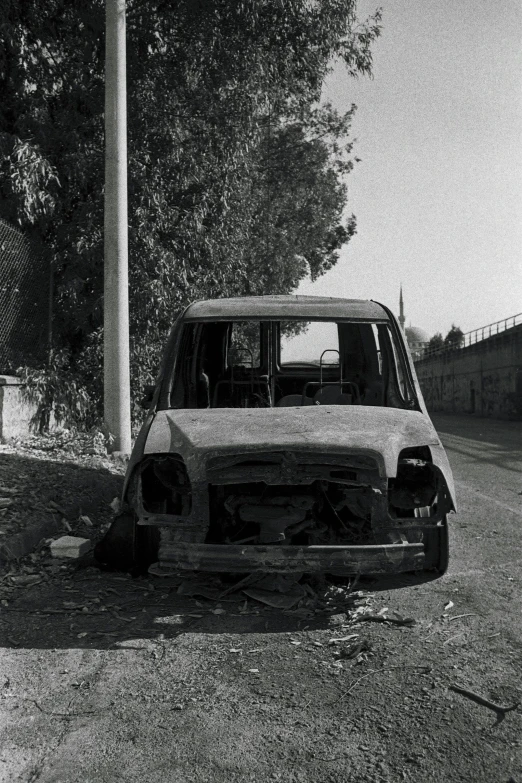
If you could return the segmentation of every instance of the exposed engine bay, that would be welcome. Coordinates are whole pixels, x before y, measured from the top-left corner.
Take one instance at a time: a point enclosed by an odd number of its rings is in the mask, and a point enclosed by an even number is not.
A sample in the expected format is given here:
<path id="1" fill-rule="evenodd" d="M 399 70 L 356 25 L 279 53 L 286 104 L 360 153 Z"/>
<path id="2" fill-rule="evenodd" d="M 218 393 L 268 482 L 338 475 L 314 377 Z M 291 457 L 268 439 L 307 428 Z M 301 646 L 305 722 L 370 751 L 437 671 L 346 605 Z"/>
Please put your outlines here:
<path id="1" fill-rule="evenodd" d="M 160 540 L 171 544 L 187 542 L 204 545 L 254 547 L 259 545 L 271 547 L 349 547 L 387 545 L 397 543 L 422 544 L 441 523 L 450 507 L 450 501 L 441 472 L 430 460 L 419 458 L 419 454 L 429 458 L 429 449 L 406 449 L 400 455 L 396 477 L 384 480 L 380 475 L 377 462 L 368 456 L 285 452 L 214 456 L 206 459 L 206 487 L 199 486 L 199 494 L 204 489 L 205 503 L 193 505 L 193 490 L 185 464 L 179 455 L 149 455 L 141 463 L 136 489 L 139 495 L 140 523 L 160 526 Z"/>

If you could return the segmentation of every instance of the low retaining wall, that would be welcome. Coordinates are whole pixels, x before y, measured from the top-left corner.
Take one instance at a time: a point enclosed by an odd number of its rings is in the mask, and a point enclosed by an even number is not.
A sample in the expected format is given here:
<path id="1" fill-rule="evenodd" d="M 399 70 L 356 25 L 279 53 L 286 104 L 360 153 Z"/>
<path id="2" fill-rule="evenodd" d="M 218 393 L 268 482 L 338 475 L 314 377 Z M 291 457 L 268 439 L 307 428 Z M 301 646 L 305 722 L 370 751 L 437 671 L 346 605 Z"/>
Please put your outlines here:
<path id="1" fill-rule="evenodd" d="M 508 419 L 522 419 L 522 324 L 464 348 L 449 350 L 415 361 L 415 367 L 428 410 L 473 414 Z"/>
<path id="2" fill-rule="evenodd" d="M 31 433 L 31 420 L 36 411 L 36 406 L 27 402 L 23 397 L 20 379 L 14 376 L 0 375 L 0 443 L 17 438 L 24 438 Z"/>

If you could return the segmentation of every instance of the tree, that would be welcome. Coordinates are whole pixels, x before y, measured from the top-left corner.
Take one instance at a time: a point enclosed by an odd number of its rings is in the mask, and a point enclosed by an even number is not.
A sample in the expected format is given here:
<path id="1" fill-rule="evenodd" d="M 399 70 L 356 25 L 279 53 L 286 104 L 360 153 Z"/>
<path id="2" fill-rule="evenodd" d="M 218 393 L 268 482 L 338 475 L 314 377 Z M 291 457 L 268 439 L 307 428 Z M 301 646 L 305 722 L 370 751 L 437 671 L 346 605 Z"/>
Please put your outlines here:
<path id="1" fill-rule="evenodd" d="M 444 340 L 442 334 L 438 332 L 431 337 L 427 344 L 425 348 L 426 353 L 431 353 L 435 351 L 439 350 L 444 347 Z"/>
<path id="2" fill-rule="evenodd" d="M 464 340 L 464 334 L 460 328 L 453 323 L 444 340 L 444 345 L 448 348 L 460 348 Z"/>
<path id="3" fill-rule="evenodd" d="M 344 116 L 319 103 L 322 84 L 334 58 L 340 58 L 353 76 L 371 73 L 371 44 L 380 33 L 380 11 L 364 23 L 357 20 L 354 0 L 306 1 L 250 0 L 234 3 L 224 0 L 128 0 L 129 254 L 132 365 L 134 392 L 156 371 L 157 355 L 176 312 L 192 299 L 249 293 L 290 292 L 307 273 L 316 278 L 336 263 L 338 250 L 355 233 L 355 219 L 344 215 L 347 198 L 343 177 L 353 166 L 349 130 L 353 109 Z M 98 399 L 101 355 L 103 247 L 104 0 L 85 0 L 71 5 L 64 0 L 6 0 L 0 35 L 0 213 L 35 233 L 50 248 L 54 261 L 56 285 L 54 334 L 61 357 L 68 354 L 71 368 L 80 370 L 94 400 Z"/>

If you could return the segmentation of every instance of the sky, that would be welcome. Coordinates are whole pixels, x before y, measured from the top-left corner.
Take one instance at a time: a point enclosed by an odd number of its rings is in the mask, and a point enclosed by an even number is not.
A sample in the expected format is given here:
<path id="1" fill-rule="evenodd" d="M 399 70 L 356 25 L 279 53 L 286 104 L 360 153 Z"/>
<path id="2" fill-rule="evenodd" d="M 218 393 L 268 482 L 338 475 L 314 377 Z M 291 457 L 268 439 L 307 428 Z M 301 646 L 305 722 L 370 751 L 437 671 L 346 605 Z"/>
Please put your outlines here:
<path id="1" fill-rule="evenodd" d="M 378 300 L 398 313 L 399 287 L 403 283 L 406 323 L 445 335 L 454 322 L 466 332 L 522 311 L 522 3 L 518 0 L 383 0 L 383 35 L 373 44 L 374 78 L 351 79 L 341 65 L 336 65 L 322 92 L 340 111 L 358 105 L 351 131 L 356 141 L 354 154 L 361 159 L 347 178 L 349 196 L 348 213 L 357 217 L 357 235 L 341 250 L 338 265 L 316 282 L 304 281 L 296 293 Z M 361 19 L 373 11 L 379 3 L 362 0 L 357 4 Z"/>

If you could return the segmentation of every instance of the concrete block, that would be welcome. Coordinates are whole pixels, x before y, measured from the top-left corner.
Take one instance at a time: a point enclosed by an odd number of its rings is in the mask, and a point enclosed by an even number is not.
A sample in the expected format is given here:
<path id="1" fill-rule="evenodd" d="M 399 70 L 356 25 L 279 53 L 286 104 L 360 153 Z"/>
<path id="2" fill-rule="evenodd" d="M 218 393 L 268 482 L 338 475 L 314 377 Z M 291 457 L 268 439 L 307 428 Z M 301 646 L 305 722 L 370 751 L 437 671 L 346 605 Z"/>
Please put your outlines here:
<path id="1" fill-rule="evenodd" d="M 17 376 L 0 375 L 0 443 L 20 438 L 25 439 L 36 430 L 33 421 L 37 412 L 37 404 L 28 400 L 27 396 L 24 392 L 23 384 Z M 49 427 L 51 431 L 61 430 L 61 426 L 57 425 L 54 415 L 51 412 Z"/>
<path id="2" fill-rule="evenodd" d="M 63 536 L 51 543 L 50 548 L 52 556 L 58 558 L 79 558 L 91 549 L 91 540 L 83 538 L 71 536 Z"/>
<path id="3" fill-rule="evenodd" d="M 22 392 L 20 379 L 14 376 L 0 375 L 0 443 L 16 438 L 25 438 L 31 433 L 31 421 L 36 412 L 36 405 L 27 401 Z"/>

